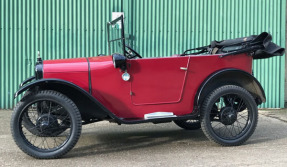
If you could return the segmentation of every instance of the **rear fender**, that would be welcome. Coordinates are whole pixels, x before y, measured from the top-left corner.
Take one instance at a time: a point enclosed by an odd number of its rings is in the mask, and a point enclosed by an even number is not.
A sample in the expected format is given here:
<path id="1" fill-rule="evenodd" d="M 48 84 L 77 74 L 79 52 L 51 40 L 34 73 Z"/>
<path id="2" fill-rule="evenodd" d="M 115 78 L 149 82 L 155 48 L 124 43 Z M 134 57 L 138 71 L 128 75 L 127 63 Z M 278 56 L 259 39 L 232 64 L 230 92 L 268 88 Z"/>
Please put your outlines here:
<path id="1" fill-rule="evenodd" d="M 80 111 L 82 116 L 83 120 L 88 121 L 94 119 L 98 119 L 115 118 L 115 115 L 113 114 L 107 109 L 96 99 L 89 93 L 80 87 L 70 82 L 64 81 L 66 80 L 54 79 L 41 79 L 34 82 L 27 84 L 22 87 L 14 94 L 14 98 L 15 98 L 24 92 L 28 90 L 32 92 L 36 90 L 54 90 L 59 92 L 67 96 L 68 97 L 76 104 Z"/>
<path id="2" fill-rule="evenodd" d="M 214 73 L 209 76 L 201 85 L 196 95 L 195 100 L 196 107 L 200 107 L 200 106 L 208 94 L 212 92 L 215 89 L 221 86 L 230 84 L 235 85 L 242 87 L 248 91 L 252 94 L 257 104 L 258 105 L 259 105 L 266 102 L 266 98 L 265 93 L 261 85 L 257 79 L 255 77 L 248 73 L 244 71 L 236 69 L 225 69 Z"/>

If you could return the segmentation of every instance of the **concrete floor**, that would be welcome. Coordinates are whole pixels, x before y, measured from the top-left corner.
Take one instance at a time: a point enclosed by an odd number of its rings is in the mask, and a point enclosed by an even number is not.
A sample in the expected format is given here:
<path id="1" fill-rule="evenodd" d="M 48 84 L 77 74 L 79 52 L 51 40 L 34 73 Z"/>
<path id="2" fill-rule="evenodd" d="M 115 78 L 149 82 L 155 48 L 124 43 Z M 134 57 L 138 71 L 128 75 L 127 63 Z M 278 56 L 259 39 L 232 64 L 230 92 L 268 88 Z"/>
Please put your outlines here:
<path id="1" fill-rule="evenodd" d="M 183 130 L 172 123 L 156 124 L 122 125 L 120 126 L 106 122 L 96 123 L 84 126 L 81 137 L 75 148 L 61 159 L 47 160 L 38 160 L 30 157 L 23 153 L 12 140 L 9 123 L 12 110 L 0 110 L 0 142 L 1 146 L 0 153 L 0 166 L 98 166 L 229 166 L 233 165 L 240 166 L 287 166 L 287 110 L 270 110 L 260 111 L 258 126 L 255 132 L 247 142 L 240 146 L 234 147 L 225 147 L 219 146 L 207 139 L 204 135 L 201 130 L 189 131 Z"/>

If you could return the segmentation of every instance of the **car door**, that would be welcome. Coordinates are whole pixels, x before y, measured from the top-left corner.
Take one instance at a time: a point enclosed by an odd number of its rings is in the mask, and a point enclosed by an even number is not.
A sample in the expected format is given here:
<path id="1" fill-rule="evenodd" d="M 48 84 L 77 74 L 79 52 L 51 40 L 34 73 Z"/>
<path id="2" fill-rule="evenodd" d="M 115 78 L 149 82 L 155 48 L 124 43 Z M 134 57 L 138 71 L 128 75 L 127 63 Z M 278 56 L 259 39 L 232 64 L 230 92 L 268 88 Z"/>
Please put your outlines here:
<path id="1" fill-rule="evenodd" d="M 187 72 L 189 61 L 189 56 L 183 57 L 176 57 L 156 58 L 136 59 L 130 60 L 130 67 L 129 71 L 131 75 L 131 100 L 134 105 L 147 105 L 169 103 L 177 103 L 181 100 L 183 93 L 185 82 L 187 76 Z"/>

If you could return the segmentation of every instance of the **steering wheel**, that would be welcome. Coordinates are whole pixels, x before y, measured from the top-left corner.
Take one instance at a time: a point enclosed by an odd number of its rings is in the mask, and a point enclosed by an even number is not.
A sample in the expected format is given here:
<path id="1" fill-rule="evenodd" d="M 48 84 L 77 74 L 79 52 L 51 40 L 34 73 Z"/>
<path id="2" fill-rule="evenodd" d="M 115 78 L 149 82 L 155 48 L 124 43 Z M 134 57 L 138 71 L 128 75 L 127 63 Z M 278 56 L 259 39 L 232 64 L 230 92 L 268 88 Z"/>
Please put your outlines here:
<path id="1" fill-rule="evenodd" d="M 127 56 L 129 59 L 136 58 L 134 57 L 143 58 L 138 54 L 140 53 L 138 53 L 130 47 L 126 45 L 124 46 L 129 49 L 132 53 L 132 54 L 127 51 L 125 52 L 129 55 Z"/>

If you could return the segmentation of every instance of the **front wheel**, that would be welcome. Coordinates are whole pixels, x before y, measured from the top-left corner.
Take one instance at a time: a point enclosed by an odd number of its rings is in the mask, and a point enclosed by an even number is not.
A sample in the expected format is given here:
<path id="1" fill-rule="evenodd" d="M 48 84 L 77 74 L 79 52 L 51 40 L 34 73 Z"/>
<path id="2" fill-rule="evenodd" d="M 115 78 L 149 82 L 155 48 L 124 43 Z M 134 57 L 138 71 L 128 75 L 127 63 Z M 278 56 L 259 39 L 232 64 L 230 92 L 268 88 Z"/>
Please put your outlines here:
<path id="1" fill-rule="evenodd" d="M 257 125 L 258 115 L 258 111 L 256 103 L 252 95 L 246 90 L 240 87 L 233 85 L 227 85 L 218 88 L 209 94 L 203 103 L 201 113 L 201 126 L 204 133 L 209 139 L 221 145 L 226 146 L 234 146 L 239 145 L 245 142 L 253 133 Z M 216 105 L 217 109 L 215 111 L 214 109 Z"/>
<path id="2" fill-rule="evenodd" d="M 81 129 L 81 116 L 79 111 L 75 104 L 66 96 L 58 92 L 50 90 L 44 90 L 27 95 L 20 101 L 14 109 L 11 120 L 11 130 L 13 138 L 15 142 L 21 150 L 32 157 L 44 159 L 57 158 L 65 154 L 74 147 L 80 137 Z M 31 123 L 27 127 L 27 119 Z"/>

